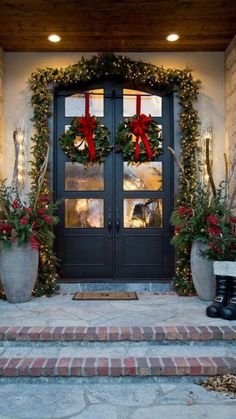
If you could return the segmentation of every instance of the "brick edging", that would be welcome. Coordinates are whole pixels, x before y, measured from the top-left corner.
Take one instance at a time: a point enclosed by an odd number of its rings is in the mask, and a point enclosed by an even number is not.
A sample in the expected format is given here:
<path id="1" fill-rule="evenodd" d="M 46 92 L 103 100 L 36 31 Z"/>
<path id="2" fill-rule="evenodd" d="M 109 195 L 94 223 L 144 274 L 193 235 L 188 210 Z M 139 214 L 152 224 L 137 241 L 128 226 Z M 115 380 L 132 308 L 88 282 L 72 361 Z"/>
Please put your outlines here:
<path id="1" fill-rule="evenodd" d="M 0 327 L 0 341 L 126 341 L 199 341 L 222 340 L 236 340 L 236 326 L 198 326 L 186 325 L 184 326 L 166 326 L 142 327 L 138 326 L 134 327 L 50 327 Z"/>
<path id="2" fill-rule="evenodd" d="M 232 357 L 185 357 L 137 358 L 133 357 L 123 358 L 71 358 L 0 358 L 0 376 L 7 377 L 27 376 L 34 377 L 57 377 L 80 376 L 84 377 L 101 376 L 110 376 L 112 377 L 125 376 L 210 376 L 229 373 L 236 374 L 236 358 Z"/>

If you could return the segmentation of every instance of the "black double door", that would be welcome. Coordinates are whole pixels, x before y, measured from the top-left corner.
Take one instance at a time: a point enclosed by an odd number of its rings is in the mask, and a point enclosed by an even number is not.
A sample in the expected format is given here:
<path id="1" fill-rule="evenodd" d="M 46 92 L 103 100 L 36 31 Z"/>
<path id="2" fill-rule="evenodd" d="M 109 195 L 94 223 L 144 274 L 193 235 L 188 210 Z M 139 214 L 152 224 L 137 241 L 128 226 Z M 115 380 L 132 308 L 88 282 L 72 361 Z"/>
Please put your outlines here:
<path id="1" fill-rule="evenodd" d="M 61 200 L 59 211 L 60 222 L 56 230 L 56 253 L 60 261 L 59 275 L 63 280 L 76 281 L 154 281 L 171 279 L 173 271 L 173 252 L 170 245 L 171 231 L 170 218 L 173 196 L 173 177 L 170 153 L 167 148 L 171 143 L 171 98 L 167 95 L 161 97 L 125 88 L 124 84 L 108 81 L 101 84 L 87 86 L 82 89 L 61 91 L 55 94 L 54 190 L 56 197 Z M 162 130 L 163 140 L 163 154 L 154 161 L 139 165 L 129 166 L 123 160 L 122 154 L 113 149 L 102 165 L 95 165 L 86 169 L 81 165 L 70 161 L 60 148 L 59 138 L 70 123 L 72 117 L 84 114 L 84 91 L 90 92 L 90 112 L 100 118 L 111 133 L 110 141 L 113 146 L 118 125 L 123 120 L 124 115 L 135 114 L 135 105 L 136 93 L 141 94 L 141 112 L 157 114 L 155 118 Z"/>

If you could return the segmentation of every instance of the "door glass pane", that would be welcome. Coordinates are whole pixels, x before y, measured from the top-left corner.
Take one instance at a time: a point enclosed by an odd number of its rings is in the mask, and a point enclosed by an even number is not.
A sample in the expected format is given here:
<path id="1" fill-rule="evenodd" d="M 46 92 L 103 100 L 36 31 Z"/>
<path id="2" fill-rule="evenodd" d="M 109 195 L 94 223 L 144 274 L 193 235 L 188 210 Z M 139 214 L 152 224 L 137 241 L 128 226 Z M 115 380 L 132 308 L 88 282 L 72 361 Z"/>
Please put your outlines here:
<path id="1" fill-rule="evenodd" d="M 87 199 L 65 199 L 65 228 L 89 228 L 91 227 L 96 228 L 100 228 L 104 227 L 104 203 L 103 199 L 94 199 L 91 198 Z"/>
<path id="2" fill-rule="evenodd" d="M 89 167 L 85 167 L 84 165 L 79 163 L 65 162 L 65 191 L 86 190 L 104 190 L 104 164 L 95 164 Z"/>
<path id="3" fill-rule="evenodd" d="M 155 227 L 162 228 L 162 199 L 146 199 L 140 198 L 142 199 L 137 198 L 133 199 L 129 198 L 130 199 L 124 199 L 124 228 L 146 228 Z"/>
<path id="4" fill-rule="evenodd" d="M 123 116 L 128 117 L 132 116 L 136 114 L 136 95 L 141 95 L 141 113 L 148 115 L 150 114 L 154 117 L 162 117 L 162 98 L 159 96 L 150 94 L 145 92 L 128 89 L 123 89 Z"/>
<path id="5" fill-rule="evenodd" d="M 127 162 L 124 162 L 123 188 L 125 191 L 132 190 L 162 190 L 162 162 L 146 162 L 141 164 L 129 164 L 129 166 Z"/>
<path id="6" fill-rule="evenodd" d="M 65 116 L 68 117 L 81 116 L 85 114 L 85 93 L 79 93 L 65 98 Z M 87 92 L 90 93 L 90 98 L 89 102 L 90 106 L 90 114 L 99 117 L 104 117 L 104 89 L 94 89 Z"/>

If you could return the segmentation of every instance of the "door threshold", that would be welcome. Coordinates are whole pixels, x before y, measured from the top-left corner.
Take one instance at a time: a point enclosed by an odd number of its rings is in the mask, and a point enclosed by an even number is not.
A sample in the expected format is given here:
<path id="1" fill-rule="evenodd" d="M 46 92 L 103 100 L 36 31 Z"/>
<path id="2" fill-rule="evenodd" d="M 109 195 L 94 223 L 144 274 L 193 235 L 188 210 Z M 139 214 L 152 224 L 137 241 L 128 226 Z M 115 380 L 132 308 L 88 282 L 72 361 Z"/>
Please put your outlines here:
<path id="1" fill-rule="evenodd" d="M 172 283 L 168 282 L 112 282 L 114 283 L 108 282 L 79 282 L 77 283 L 59 282 L 61 292 L 92 291 L 127 291 L 136 292 L 134 291 L 143 292 L 166 292 L 173 291 Z"/>

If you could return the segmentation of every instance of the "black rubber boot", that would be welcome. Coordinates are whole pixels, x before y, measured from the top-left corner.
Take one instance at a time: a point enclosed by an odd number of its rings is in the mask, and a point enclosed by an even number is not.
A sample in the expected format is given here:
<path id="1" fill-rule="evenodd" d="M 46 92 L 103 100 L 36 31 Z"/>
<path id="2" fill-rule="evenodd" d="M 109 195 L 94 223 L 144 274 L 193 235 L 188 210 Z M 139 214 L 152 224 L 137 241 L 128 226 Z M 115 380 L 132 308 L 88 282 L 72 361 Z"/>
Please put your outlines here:
<path id="1" fill-rule="evenodd" d="M 214 301 L 211 305 L 207 307 L 206 311 L 206 315 L 209 317 L 221 317 L 222 315 L 222 309 L 226 306 L 228 302 L 229 292 L 229 283 L 230 279 L 226 276 L 216 275 L 216 296 Z"/>
<path id="2" fill-rule="evenodd" d="M 229 277 L 229 284 L 230 289 L 229 298 L 229 304 L 225 307 L 222 309 L 222 313 L 221 317 L 228 320 L 236 320 L 236 277 Z"/>

